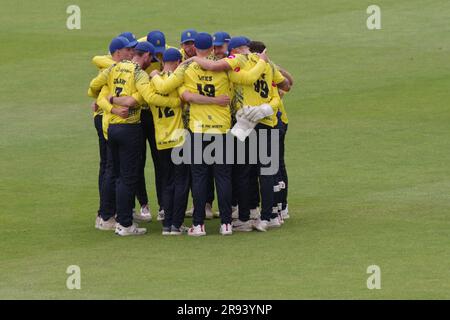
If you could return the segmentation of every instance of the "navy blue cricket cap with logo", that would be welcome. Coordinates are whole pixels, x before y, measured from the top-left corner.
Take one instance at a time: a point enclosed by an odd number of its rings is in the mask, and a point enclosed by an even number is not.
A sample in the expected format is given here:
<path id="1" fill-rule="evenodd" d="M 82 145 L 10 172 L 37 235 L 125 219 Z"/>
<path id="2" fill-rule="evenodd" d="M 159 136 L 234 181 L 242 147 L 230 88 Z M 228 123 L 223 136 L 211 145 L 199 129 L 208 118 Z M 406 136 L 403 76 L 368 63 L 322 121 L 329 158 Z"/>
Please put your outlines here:
<path id="1" fill-rule="evenodd" d="M 194 41 L 195 48 L 202 50 L 205 50 L 210 48 L 214 45 L 212 44 L 213 42 L 212 37 L 211 35 L 207 33 L 201 32 L 202 33 L 197 33 L 197 34 Z"/>
<path id="2" fill-rule="evenodd" d="M 197 35 L 197 31 L 194 29 L 188 29 L 184 31 L 183 31 L 181 35 L 181 42 L 182 44 L 189 41 L 195 41 L 195 36 Z"/>
<path id="3" fill-rule="evenodd" d="M 111 54 L 112 54 L 118 50 L 125 48 L 132 48 L 133 46 L 129 41 L 127 38 L 119 36 L 119 37 L 114 38 L 111 42 L 109 46 L 109 50 Z"/>
<path id="4" fill-rule="evenodd" d="M 178 61 L 182 60 L 182 56 L 179 50 L 175 48 L 168 48 L 163 54 L 163 61 L 165 62 L 169 62 Z"/>
<path id="5" fill-rule="evenodd" d="M 216 46 L 221 46 L 225 44 L 225 43 L 229 43 L 229 42 L 231 39 L 230 35 L 228 33 L 224 32 L 218 32 L 213 35 L 213 45 Z"/>
<path id="6" fill-rule="evenodd" d="M 142 41 L 137 44 L 135 48 L 136 51 L 148 52 L 152 55 L 156 54 L 155 53 L 155 48 L 150 42 L 146 41 Z"/>
<path id="7" fill-rule="evenodd" d="M 149 32 L 147 36 L 147 41 L 151 43 L 155 48 L 155 53 L 161 53 L 161 54 L 165 51 L 166 47 L 166 41 L 164 33 L 158 30 L 154 30 L 154 31 Z"/>
<path id="8" fill-rule="evenodd" d="M 240 36 L 238 37 L 233 37 L 228 44 L 228 50 L 232 50 L 243 46 L 248 46 L 249 44 L 249 39 L 245 37 Z"/>
<path id="9" fill-rule="evenodd" d="M 124 32 L 119 35 L 120 36 L 127 38 L 130 43 L 133 47 L 137 45 L 138 44 L 138 40 L 137 42 L 136 38 L 133 33 L 129 32 Z"/>

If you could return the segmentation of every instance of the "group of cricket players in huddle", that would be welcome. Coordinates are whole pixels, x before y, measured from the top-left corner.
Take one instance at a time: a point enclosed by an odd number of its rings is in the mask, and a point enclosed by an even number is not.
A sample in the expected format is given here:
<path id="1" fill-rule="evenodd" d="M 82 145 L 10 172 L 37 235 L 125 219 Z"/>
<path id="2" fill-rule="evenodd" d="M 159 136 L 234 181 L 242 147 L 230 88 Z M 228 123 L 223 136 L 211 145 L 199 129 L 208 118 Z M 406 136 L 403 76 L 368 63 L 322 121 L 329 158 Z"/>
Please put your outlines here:
<path id="1" fill-rule="evenodd" d="M 204 219 L 220 218 L 220 235 L 230 235 L 235 231 L 249 232 L 253 230 L 264 231 L 279 227 L 289 218 L 287 199 L 288 180 L 284 159 L 284 142 L 288 125 L 288 121 L 282 98 L 293 86 L 293 77 L 267 57 L 264 43 L 241 36 L 231 38 L 227 32 L 218 32 L 213 35 L 190 29 L 182 32 L 180 49 L 168 46 L 164 34 L 158 30 L 148 33 L 147 37 L 136 39 L 131 32 L 124 32 L 110 42 L 108 55 L 94 57 L 93 62 L 100 71 L 90 83 L 88 95 L 93 98 L 94 123 L 98 134 L 100 154 L 99 186 L 100 202 L 95 227 L 100 230 L 114 230 L 118 236 L 143 235 L 148 231 L 136 223 L 152 221 L 144 173 L 148 141 L 153 162 L 156 194 L 159 208 L 156 218 L 162 222 L 162 235 L 206 236 Z M 185 227 L 184 219 L 192 216 L 192 227 Z M 212 212 L 216 192 L 219 212 Z M 187 210 L 190 192 L 192 196 L 193 208 Z M 136 198 L 141 208 L 135 208 Z"/>

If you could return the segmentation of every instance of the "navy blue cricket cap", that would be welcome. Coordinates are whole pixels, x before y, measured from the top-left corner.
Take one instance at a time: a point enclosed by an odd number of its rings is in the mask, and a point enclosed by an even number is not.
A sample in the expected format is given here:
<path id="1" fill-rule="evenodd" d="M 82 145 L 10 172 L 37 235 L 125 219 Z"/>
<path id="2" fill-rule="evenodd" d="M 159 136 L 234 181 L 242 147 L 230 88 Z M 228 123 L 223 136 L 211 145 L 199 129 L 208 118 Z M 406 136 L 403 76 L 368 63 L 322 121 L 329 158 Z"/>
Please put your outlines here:
<path id="1" fill-rule="evenodd" d="M 248 46 L 249 44 L 248 38 L 242 37 L 233 37 L 228 44 L 228 50 L 230 51 L 234 49 L 238 48 L 242 46 Z"/>
<path id="2" fill-rule="evenodd" d="M 124 37 L 119 36 L 119 37 L 114 38 L 111 42 L 109 46 L 109 50 L 112 55 L 115 51 L 125 48 L 129 48 L 133 47 L 130 43 L 128 39 Z"/>
<path id="3" fill-rule="evenodd" d="M 178 61 L 182 60 L 182 56 L 179 50 L 175 48 L 168 48 L 163 54 L 163 61 L 166 62 Z"/>
<path id="4" fill-rule="evenodd" d="M 225 32 L 218 32 L 214 34 L 213 39 L 213 45 L 216 46 L 221 46 L 224 44 L 229 42 L 231 38 L 229 34 Z"/>
<path id="5" fill-rule="evenodd" d="M 143 41 L 138 43 L 135 48 L 136 51 L 148 52 L 153 55 L 155 54 L 155 48 L 151 43 L 147 41 Z"/>
<path id="6" fill-rule="evenodd" d="M 211 48 L 213 46 L 212 41 L 213 43 L 212 37 L 210 34 L 202 32 L 203 33 L 197 33 L 196 38 L 195 36 L 194 44 L 197 49 L 203 50 Z"/>
<path id="7" fill-rule="evenodd" d="M 188 29 L 184 31 L 183 31 L 181 35 L 181 43 L 184 43 L 190 41 L 195 41 L 195 38 L 197 34 L 197 31 L 194 29 Z"/>
<path id="8" fill-rule="evenodd" d="M 127 38 L 130 43 L 133 47 L 137 45 L 138 44 L 138 40 L 137 42 L 136 38 L 133 33 L 129 32 L 124 32 L 119 35 L 119 36 Z"/>
<path id="9" fill-rule="evenodd" d="M 147 37 L 147 41 L 151 43 L 155 48 L 155 53 L 162 53 L 165 51 L 166 47 L 166 41 L 164 33 L 158 30 L 156 30 L 148 33 Z"/>

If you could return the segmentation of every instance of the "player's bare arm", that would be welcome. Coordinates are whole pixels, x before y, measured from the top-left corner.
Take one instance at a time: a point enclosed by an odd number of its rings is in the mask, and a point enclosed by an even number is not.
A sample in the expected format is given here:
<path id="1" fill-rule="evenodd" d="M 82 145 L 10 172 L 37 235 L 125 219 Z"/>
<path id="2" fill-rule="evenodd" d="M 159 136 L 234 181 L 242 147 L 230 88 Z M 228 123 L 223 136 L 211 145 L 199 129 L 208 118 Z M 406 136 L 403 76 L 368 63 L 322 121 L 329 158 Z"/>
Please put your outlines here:
<path id="1" fill-rule="evenodd" d="M 186 90 L 186 91 L 183 92 L 182 97 L 183 100 L 190 103 L 201 104 L 207 105 L 211 104 L 223 106 L 228 106 L 230 102 L 230 97 L 226 95 L 223 95 L 215 97 L 210 97 L 190 92 Z"/>
<path id="2" fill-rule="evenodd" d="M 221 60 L 215 61 L 204 58 L 202 58 L 197 56 L 192 58 L 194 62 L 198 63 L 202 69 L 210 71 L 220 72 L 221 71 L 225 71 L 232 70 L 230 66 L 225 60 Z"/>
<path id="3" fill-rule="evenodd" d="M 139 103 L 133 97 L 129 96 L 125 96 L 119 97 L 110 96 L 108 97 L 109 101 L 113 102 L 113 104 L 118 105 L 123 107 L 132 108 L 137 107 L 135 106 Z"/>
<path id="4" fill-rule="evenodd" d="M 277 84 L 277 87 L 282 90 L 286 92 L 289 92 L 291 87 L 290 84 L 289 80 L 285 78 L 282 83 Z"/>
<path id="5" fill-rule="evenodd" d="M 129 108 L 120 106 L 118 107 L 113 107 L 110 112 L 120 117 L 125 119 L 128 118 L 129 112 Z"/>
<path id="6" fill-rule="evenodd" d="M 289 86 L 292 87 L 294 83 L 294 79 L 292 75 L 286 70 L 280 66 L 278 64 L 277 67 L 280 72 L 289 82 Z"/>

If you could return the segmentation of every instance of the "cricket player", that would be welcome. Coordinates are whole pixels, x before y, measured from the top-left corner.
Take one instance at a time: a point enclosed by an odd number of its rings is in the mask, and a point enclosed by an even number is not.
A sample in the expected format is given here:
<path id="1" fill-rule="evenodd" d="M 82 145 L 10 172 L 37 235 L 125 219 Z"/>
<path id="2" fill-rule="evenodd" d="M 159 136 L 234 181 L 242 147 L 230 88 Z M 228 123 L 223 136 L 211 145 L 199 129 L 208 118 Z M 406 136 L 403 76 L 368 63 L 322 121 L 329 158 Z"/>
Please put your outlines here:
<path id="1" fill-rule="evenodd" d="M 277 202 L 282 221 L 290 218 L 288 211 L 287 194 L 288 196 L 288 177 L 285 162 L 285 139 L 288 127 L 288 119 L 285 107 L 283 101 L 283 96 L 285 92 L 279 89 L 280 97 L 280 103 L 277 115 L 278 122 L 276 127 L 280 133 L 280 169 L 277 175 L 278 179 L 278 183 L 281 189 L 280 192 L 280 198 Z M 265 44 L 260 41 L 252 41 L 249 45 L 250 52 L 263 52 L 266 48 Z M 282 75 L 289 81 L 289 86 L 292 87 L 294 83 L 294 78 L 289 72 L 279 66 L 277 66 Z"/>
<path id="2" fill-rule="evenodd" d="M 162 200 L 164 209 L 164 217 L 162 235 L 181 235 L 184 218 L 184 214 L 186 210 L 190 181 L 189 170 L 189 166 L 185 164 L 174 164 L 171 156 L 173 148 L 180 146 L 184 143 L 184 129 L 182 117 L 183 112 L 181 103 L 176 108 L 172 108 L 165 106 L 152 105 L 150 106 L 153 117 L 154 128 L 158 159 L 160 165 L 161 173 Z M 163 70 L 160 74 L 161 78 L 166 78 L 181 63 L 182 57 L 181 53 L 175 48 L 169 48 L 163 54 Z M 168 94 L 169 97 L 179 97 L 176 89 Z"/>
<path id="3" fill-rule="evenodd" d="M 214 179 L 218 193 L 218 201 L 221 214 L 221 221 L 220 234 L 225 235 L 232 235 L 231 216 L 231 166 L 225 163 L 226 154 L 225 137 L 231 126 L 231 114 L 229 105 L 224 106 L 217 104 L 202 105 L 191 101 L 189 127 L 191 133 L 191 140 L 193 156 L 191 167 L 193 200 L 194 204 L 193 226 L 188 231 L 189 236 L 202 236 L 206 235 L 204 223 L 205 215 L 205 207 L 208 193 L 207 184 L 210 168 L 213 168 Z M 187 68 L 184 74 L 184 84 L 185 90 L 182 94 L 183 99 L 188 101 L 189 93 L 196 93 L 208 97 L 229 96 L 231 92 L 227 72 L 214 72 L 202 70 L 197 63 L 191 63 Z M 197 33 L 195 40 L 196 56 L 205 58 L 211 55 L 213 48 L 212 36 L 206 33 Z M 204 150 L 216 139 L 223 142 L 220 146 L 223 159 L 216 159 L 213 164 L 208 164 L 203 157 Z M 197 162 L 195 153 L 201 153 L 201 161 Z M 200 143 L 200 147 L 196 149 L 196 142 Z"/>
<path id="4" fill-rule="evenodd" d="M 216 32 L 213 37 L 214 52 L 214 56 L 220 59 L 224 58 L 228 56 L 228 44 L 231 39 L 230 35 L 228 33 L 224 32 L 220 31 L 222 32 Z"/>
<path id="5" fill-rule="evenodd" d="M 139 181 L 139 174 L 142 158 L 142 129 L 140 125 L 140 114 L 142 101 L 138 106 L 129 108 L 127 117 L 119 117 L 114 114 L 115 104 L 115 97 L 111 96 L 105 105 L 105 99 L 101 100 L 103 110 L 110 109 L 113 113 L 109 119 L 108 140 L 112 158 L 112 172 L 116 177 L 117 225 L 114 232 L 120 236 L 139 235 L 144 234 L 148 230 L 139 227 L 133 220 L 132 212 L 135 192 Z M 105 70 L 90 83 L 90 91 L 95 94 L 99 92 L 103 86 L 107 85 L 118 101 L 133 95 L 138 92 L 147 103 L 154 103 L 173 106 L 179 105 L 181 99 L 158 96 L 151 88 L 147 74 L 143 71 L 150 63 L 155 51 L 154 47 L 148 42 L 142 42 L 135 47 L 135 54 L 132 61 L 122 61 Z M 106 213 L 111 217 L 107 220 L 113 219 L 114 212 L 110 211 Z M 105 199 L 106 202 L 111 203 L 112 199 Z"/>
<path id="6" fill-rule="evenodd" d="M 107 160 L 108 151 L 107 148 L 107 136 L 105 136 L 104 132 L 107 127 L 107 115 L 104 115 L 103 109 L 98 107 L 97 101 L 93 103 L 94 118 L 94 122 L 99 141 L 100 164 L 98 181 L 100 205 L 97 215 L 95 226 L 98 229 L 104 229 L 108 230 L 111 227 L 107 221 L 108 219 L 102 221 L 101 217 L 102 205 L 102 190 L 108 161 Z M 98 56 L 93 58 L 93 63 L 102 71 L 117 62 L 132 58 L 134 43 L 130 43 L 127 38 L 120 36 L 113 39 L 109 47 L 110 55 L 106 56 Z M 109 94 L 109 90 L 105 88 L 100 97 L 105 97 Z M 87 93 L 92 97 L 92 93 Z"/>
<path id="7" fill-rule="evenodd" d="M 259 62 L 257 56 L 251 54 L 248 47 L 249 41 L 244 37 L 236 37 L 231 39 L 228 46 L 232 55 L 228 58 L 217 61 L 209 61 L 194 57 L 193 60 L 199 64 L 203 69 L 215 71 L 226 70 L 230 70 L 230 79 L 234 84 L 234 103 L 236 108 L 241 115 L 244 112 L 248 120 L 253 122 L 257 122 L 255 129 L 257 133 L 258 143 L 266 143 L 266 148 L 272 155 L 271 138 L 271 131 L 276 124 L 276 118 L 275 113 L 279 104 L 279 97 L 278 92 L 275 92 L 277 85 L 289 91 L 289 83 L 274 66 L 272 63 L 266 64 L 264 71 L 256 81 L 251 85 L 246 84 L 240 85 L 239 80 L 234 77 L 245 68 L 247 64 L 254 65 Z M 270 227 L 277 227 L 281 226 L 277 211 L 275 212 L 273 207 L 274 201 L 274 186 L 275 174 L 262 174 L 263 169 L 269 166 L 260 161 L 258 153 L 258 163 L 261 200 L 262 204 L 261 217 L 254 225 L 258 231 L 266 231 Z M 239 219 L 234 225 L 236 230 L 249 231 L 251 224 L 249 221 L 248 195 L 244 195 L 240 200 L 239 211 Z M 248 189 L 248 181 L 249 172 L 247 167 L 241 176 L 244 182 L 244 186 Z M 262 135 L 268 133 L 269 137 L 262 140 Z M 241 207 L 241 203 L 245 204 L 244 208 Z M 249 105 L 250 107 L 242 108 Z"/>
<path id="8" fill-rule="evenodd" d="M 181 35 L 181 40 L 180 47 L 181 45 L 180 53 L 181 51 L 183 61 L 188 59 L 196 55 L 196 53 L 194 44 L 195 36 L 197 35 L 197 31 L 194 29 L 188 29 L 184 31 L 183 31 Z"/>
<path id="9" fill-rule="evenodd" d="M 133 216 L 135 220 L 147 222 L 151 221 L 151 215 L 150 210 L 148 204 L 148 198 L 147 193 L 144 173 L 144 169 L 142 169 L 141 179 L 138 186 L 137 190 L 136 197 L 141 207 L 139 213 L 133 208 Z M 120 61 L 115 61 L 111 55 L 106 55 L 102 56 L 95 56 L 92 61 L 98 68 L 101 71 L 109 67 L 116 62 Z M 138 42 L 135 37 L 133 33 L 129 32 L 123 32 L 118 36 L 126 38 L 129 42 L 128 57 L 126 57 L 127 61 L 131 59 L 133 55 L 134 49 Z M 108 123 L 107 115 L 102 115 L 102 122 L 98 121 L 99 123 L 98 127 L 100 128 L 103 127 L 103 135 L 102 139 L 105 139 L 105 144 L 106 146 Z M 100 97 L 109 95 L 109 91 L 106 85 L 102 94 L 101 92 Z M 105 146 L 105 154 L 103 158 L 106 160 L 107 151 Z M 104 113 L 102 109 L 97 107 L 98 112 Z M 107 162 L 105 160 L 105 168 Z M 145 160 L 143 163 L 145 167 Z M 96 221 L 100 222 L 98 218 Z M 98 226 L 98 223 L 95 224 Z"/>
<path id="10" fill-rule="evenodd" d="M 157 220 L 160 221 L 164 220 L 164 211 L 162 203 L 161 169 L 158 160 L 153 119 L 151 112 L 148 105 L 143 107 L 141 114 L 141 121 L 145 139 L 149 143 L 154 170 L 155 187 L 159 209 L 158 208 Z M 147 41 L 155 47 L 155 53 L 149 66 L 145 70 L 149 75 L 152 71 L 161 72 L 162 68 L 162 54 L 167 47 L 164 33 L 158 30 L 154 30 L 149 32 L 146 37 L 141 38 L 137 41 L 143 42 Z M 146 154 L 146 142 L 144 141 L 143 151 L 144 153 L 144 166 L 145 168 Z"/>

